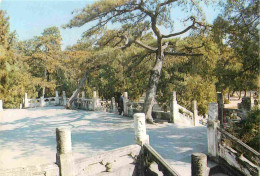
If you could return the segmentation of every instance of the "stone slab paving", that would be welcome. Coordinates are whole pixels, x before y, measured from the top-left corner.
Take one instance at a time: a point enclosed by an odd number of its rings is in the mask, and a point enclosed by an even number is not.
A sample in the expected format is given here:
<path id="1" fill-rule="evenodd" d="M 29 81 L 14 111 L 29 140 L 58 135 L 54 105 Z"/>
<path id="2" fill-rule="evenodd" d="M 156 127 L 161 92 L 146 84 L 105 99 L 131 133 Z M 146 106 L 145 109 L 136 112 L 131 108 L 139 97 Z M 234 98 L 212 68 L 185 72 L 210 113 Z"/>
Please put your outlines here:
<path id="1" fill-rule="evenodd" d="M 43 107 L 45 108 L 15 109 L 10 109 L 0 112 L 0 169 L 19 167 L 55 162 L 56 158 L 56 149 L 55 128 L 63 126 L 72 126 L 72 145 L 75 158 L 85 157 L 97 154 L 99 152 L 106 151 L 120 147 L 126 146 L 134 143 L 134 134 L 133 119 L 109 113 L 101 112 L 95 112 L 79 110 L 67 110 L 62 107 Z M 183 126 L 165 123 L 156 125 L 147 125 L 147 132 L 150 136 L 150 144 L 159 153 L 178 171 L 183 175 L 190 176 L 190 157 L 192 152 L 198 152 L 207 153 L 207 129 L 203 126 L 193 127 Z"/>

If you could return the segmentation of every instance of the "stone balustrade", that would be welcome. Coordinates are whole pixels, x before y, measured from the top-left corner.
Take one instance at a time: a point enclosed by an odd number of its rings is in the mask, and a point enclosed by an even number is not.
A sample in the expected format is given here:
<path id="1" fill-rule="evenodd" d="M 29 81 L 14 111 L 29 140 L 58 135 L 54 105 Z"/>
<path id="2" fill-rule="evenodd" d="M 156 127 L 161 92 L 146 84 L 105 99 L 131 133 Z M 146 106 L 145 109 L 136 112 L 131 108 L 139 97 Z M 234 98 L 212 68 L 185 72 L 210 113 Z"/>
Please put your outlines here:
<path id="1" fill-rule="evenodd" d="M 259 176 L 260 172 L 260 154 L 256 151 L 239 140 L 220 127 L 220 123 L 218 114 L 219 110 L 217 103 L 210 103 L 208 113 L 209 118 L 208 121 L 208 154 L 209 158 L 215 161 L 219 164 L 222 169 L 227 169 L 236 175 L 246 175 Z"/>

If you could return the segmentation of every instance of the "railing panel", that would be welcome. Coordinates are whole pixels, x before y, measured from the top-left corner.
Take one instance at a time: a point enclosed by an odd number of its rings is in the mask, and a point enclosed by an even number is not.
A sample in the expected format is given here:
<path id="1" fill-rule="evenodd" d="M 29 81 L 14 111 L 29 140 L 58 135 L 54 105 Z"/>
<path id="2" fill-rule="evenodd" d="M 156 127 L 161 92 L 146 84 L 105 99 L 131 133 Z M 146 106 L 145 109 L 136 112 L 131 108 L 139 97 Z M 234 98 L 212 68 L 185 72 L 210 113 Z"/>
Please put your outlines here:
<path id="1" fill-rule="evenodd" d="M 84 175 L 97 175 L 102 172 L 112 172 L 116 170 L 121 167 L 129 167 L 129 164 L 133 164 L 130 167 L 134 166 L 141 150 L 141 147 L 138 145 L 131 145 L 129 146 L 128 146 L 112 150 L 96 155 L 91 157 L 79 159 L 75 160 L 75 171 L 76 171 L 75 175 L 79 176 Z"/>
<path id="2" fill-rule="evenodd" d="M 143 145 L 144 155 L 144 165 L 145 167 L 149 167 L 149 164 L 152 162 L 156 162 L 158 166 L 158 168 L 164 175 L 165 176 L 180 176 L 180 174 L 176 171 L 163 159 L 161 155 L 154 150 L 149 144 L 145 144 Z"/>
<path id="3" fill-rule="evenodd" d="M 221 159 L 225 160 L 228 164 L 234 167 L 246 175 L 259 176 L 260 170 L 259 166 L 260 162 L 260 154 L 256 151 L 244 143 L 240 140 L 223 129 L 221 128 L 217 128 L 218 146 L 218 155 Z"/>
<path id="4" fill-rule="evenodd" d="M 220 134 L 221 143 L 233 148 L 234 149 L 240 154 L 238 155 L 242 155 L 244 156 L 252 162 L 260 166 L 260 154 L 256 151 L 244 143 L 240 140 L 223 129 L 222 128 L 218 128 L 219 136 Z"/>

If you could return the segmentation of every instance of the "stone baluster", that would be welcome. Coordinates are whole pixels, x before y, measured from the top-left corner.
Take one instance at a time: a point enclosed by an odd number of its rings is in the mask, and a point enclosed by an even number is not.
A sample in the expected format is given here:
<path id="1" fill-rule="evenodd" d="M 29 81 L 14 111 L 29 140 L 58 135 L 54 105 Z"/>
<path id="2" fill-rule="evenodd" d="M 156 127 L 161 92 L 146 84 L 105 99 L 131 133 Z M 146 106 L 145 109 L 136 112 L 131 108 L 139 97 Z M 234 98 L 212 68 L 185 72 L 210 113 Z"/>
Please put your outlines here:
<path id="1" fill-rule="evenodd" d="M 66 96 L 66 92 L 64 91 L 62 92 L 63 102 L 63 106 L 66 106 L 67 100 Z"/>
<path id="2" fill-rule="evenodd" d="M 27 93 L 25 93 L 24 103 L 24 107 L 27 108 L 29 107 L 29 102 Z"/>
<path id="3" fill-rule="evenodd" d="M 44 107 L 45 105 L 44 97 L 42 97 L 44 96 L 40 97 L 40 107 Z"/>
<path id="4" fill-rule="evenodd" d="M 85 91 L 82 91 L 82 98 L 84 101 L 85 97 Z"/>
<path id="5" fill-rule="evenodd" d="M 135 136 L 135 143 L 141 145 L 141 147 L 144 143 L 148 143 L 149 145 L 149 137 L 146 133 L 146 127 L 145 118 L 145 114 L 143 113 L 135 113 L 134 116 L 134 120 Z"/>
<path id="6" fill-rule="evenodd" d="M 218 119 L 220 122 L 221 127 L 223 124 L 224 119 L 223 121 L 224 118 L 224 101 L 223 96 L 221 92 L 217 92 L 217 96 L 218 110 Z"/>
<path id="7" fill-rule="evenodd" d="M 115 99 L 113 96 L 111 100 L 112 112 L 115 113 L 117 112 L 116 106 Z"/>
<path id="8" fill-rule="evenodd" d="M 93 91 L 93 98 L 92 99 L 93 103 L 92 101 L 93 105 L 93 111 L 95 111 L 97 107 L 97 92 L 95 91 Z"/>
<path id="9" fill-rule="evenodd" d="M 63 127 L 59 128 L 56 128 L 56 138 L 57 146 L 56 163 L 58 164 L 60 171 L 60 175 L 63 176 L 73 176 L 74 174 L 74 162 L 72 154 L 71 134 L 71 128 L 69 127 Z"/>
<path id="10" fill-rule="evenodd" d="M 251 109 L 255 106 L 254 101 L 254 96 L 252 95 L 254 95 L 253 91 L 250 91 L 250 95 L 251 105 Z"/>
<path id="11" fill-rule="evenodd" d="M 193 102 L 193 124 L 194 126 L 198 126 L 199 124 L 199 120 L 197 106 L 197 102 L 195 99 Z"/>
<path id="12" fill-rule="evenodd" d="M 201 153 L 193 153 L 191 156 L 191 175 L 194 176 L 204 176 L 208 175 L 207 162 L 207 156 L 205 154 Z"/>
<path id="13" fill-rule="evenodd" d="M 176 91 L 173 91 L 172 95 L 170 99 L 170 123 L 174 123 L 175 119 L 177 119 L 179 117 L 178 106 L 177 102 Z"/>
<path id="14" fill-rule="evenodd" d="M 218 113 L 218 104 L 216 103 L 209 103 L 208 110 L 208 124 L 207 128 L 208 138 L 208 155 L 212 157 L 216 157 L 218 154 L 218 147 L 217 130 L 218 126 L 219 128 Z"/>
<path id="15" fill-rule="evenodd" d="M 129 93 L 125 92 L 123 94 L 124 99 L 123 100 L 123 108 L 124 108 L 123 112 L 124 116 L 128 116 L 128 100 L 129 102 L 128 98 L 128 94 Z"/>
<path id="16" fill-rule="evenodd" d="M 58 91 L 55 91 L 55 104 L 58 105 L 59 105 L 59 95 Z"/>
<path id="17" fill-rule="evenodd" d="M 3 111 L 3 103 L 1 99 L 0 102 L 0 111 Z"/>

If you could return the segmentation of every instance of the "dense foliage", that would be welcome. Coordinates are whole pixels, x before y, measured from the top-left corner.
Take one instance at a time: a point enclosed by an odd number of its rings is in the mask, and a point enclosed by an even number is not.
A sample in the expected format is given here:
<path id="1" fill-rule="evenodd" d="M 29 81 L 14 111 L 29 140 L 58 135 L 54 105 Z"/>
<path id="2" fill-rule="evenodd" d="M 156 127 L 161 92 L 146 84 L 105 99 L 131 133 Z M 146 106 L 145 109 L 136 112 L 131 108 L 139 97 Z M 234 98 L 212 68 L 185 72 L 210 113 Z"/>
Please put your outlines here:
<path id="1" fill-rule="evenodd" d="M 260 133 L 259 129 L 260 117 L 260 109 L 258 108 L 254 108 L 256 109 L 251 110 L 248 115 L 248 118 L 242 120 L 238 123 L 232 125 L 231 128 L 228 129 L 229 132 L 235 136 L 240 139 L 245 143 L 257 151 L 260 152 Z"/>
<path id="2" fill-rule="evenodd" d="M 80 11 L 66 27 L 80 26 L 84 24 L 84 18 L 90 21 L 100 18 L 95 27 L 89 29 L 78 43 L 62 51 L 61 46 L 62 39 L 58 27 L 51 27 L 44 30 L 40 36 L 32 36 L 31 40 L 19 41 L 16 37 L 15 32 L 9 32 L 9 20 L 7 14 L 0 9 L 0 97 L 3 101 L 5 108 L 18 107 L 26 91 L 30 97 L 50 96 L 54 94 L 54 90 L 65 91 L 69 97 L 78 86 L 86 70 L 93 69 L 87 76 L 82 88 L 90 97 L 93 90 L 97 90 L 101 98 L 109 99 L 120 92 L 127 91 L 131 100 L 137 100 L 147 91 L 151 72 L 156 63 L 158 53 L 151 51 L 158 46 L 158 36 L 151 32 L 152 25 L 148 11 L 160 11 L 157 17 L 157 25 L 170 29 L 174 25 L 170 13 L 173 1 L 166 1 L 166 5 L 160 1 L 150 1 L 140 5 L 148 10 L 135 6 L 134 1 L 111 1 L 107 0 L 94 3 Z M 157 102 L 166 108 L 169 103 L 169 98 L 172 91 L 176 89 L 178 102 L 191 110 L 191 100 L 197 100 L 199 113 L 203 115 L 207 113 L 207 106 L 209 102 L 214 102 L 216 98 L 215 91 L 229 92 L 236 90 L 243 90 L 256 89 L 257 79 L 259 70 L 258 43 L 259 39 L 257 27 L 259 22 L 258 9 L 258 1 L 228 1 L 223 5 L 225 12 L 215 20 L 212 31 L 204 29 L 204 33 L 197 30 L 183 38 L 163 38 L 162 46 L 168 43 L 171 47 L 164 51 L 168 53 L 173 52 L 180 55 L 165 55 L 163 68 L 160 74 L 156 95 Z M 197 19 L 204 19 L 200 8 L 199 0 L 190 5 L 189 1 L 183 1 L 178 8 L 183 8 L 187 5 L 199 13 L 194 14 Z M 105 29 L 106 20 L 111 18 L 111 22 L 123 24 L 120 29 L 109 30 Z M 124 48 L 118 49 L 125 44 L 124 34 L 128 34 L 129 40 L 139 40 Z M 195 25 L 189 28 L 198 29 L 200 25 L 205 26 L 204 22 L 193 21 Z M 130 12 L 125 9 L 130 7 L 137 8 Z M 139 47 L 141 42 L 147 47 Z M 115 6 L 120 9 L 113 12 Z M 201 53 L 193 57 L 192 53 Z M 186 17 L 191 22 L 193 18 Z M 122 12 L 117 16 L 112 15 Z"/>

